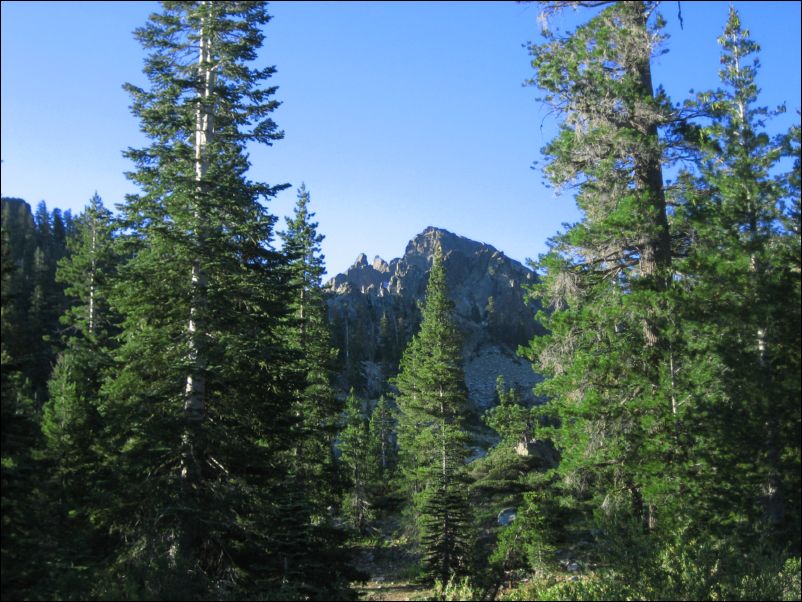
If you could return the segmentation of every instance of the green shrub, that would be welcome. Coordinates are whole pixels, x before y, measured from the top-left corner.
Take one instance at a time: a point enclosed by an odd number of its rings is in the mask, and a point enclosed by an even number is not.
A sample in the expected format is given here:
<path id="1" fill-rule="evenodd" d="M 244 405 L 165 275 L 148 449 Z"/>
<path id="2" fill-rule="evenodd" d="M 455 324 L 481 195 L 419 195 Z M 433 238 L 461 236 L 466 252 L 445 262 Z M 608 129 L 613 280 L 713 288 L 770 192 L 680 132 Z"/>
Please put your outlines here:
<path id="1" fill-rule="evenodd" d="M 503 595 L 505 600 L 802 600 L 800 558 L 784 556 L 767 550 L 759 542 L 746 554 L 721 542 L 692 541 L 668 545 L 659 550 L 654 558 L 639 561 L 639 577 L 633 578 L 633 570 L 605 570 L 567 579 L 565 574 L 547 573 Z"/>
<path id="2" fill-rule="evenodd" d="M 435 582 L 432 596 L 429 600 L 446 601 L 462 601 L 477 600 L 481 599 L 481 592 L 473 586 L 469 578 L 465 577 L 458 581 L 452 577 L 444 587 L 441 581 L 437 580 Z"/>
<path id="3" fill-rule="evenodd" d="M 555 574 L 549 574 L 533 580 L 513 590 L 506 592 L 501 599 L 515 601 L 541 600 L 545 601 L 600 600 L 627 600 L 632 599 L 632 593 L 619 574 L 608 572 L 588 575 L 582 577 L 574 576 L 567 579 L 563 576 Z"/>

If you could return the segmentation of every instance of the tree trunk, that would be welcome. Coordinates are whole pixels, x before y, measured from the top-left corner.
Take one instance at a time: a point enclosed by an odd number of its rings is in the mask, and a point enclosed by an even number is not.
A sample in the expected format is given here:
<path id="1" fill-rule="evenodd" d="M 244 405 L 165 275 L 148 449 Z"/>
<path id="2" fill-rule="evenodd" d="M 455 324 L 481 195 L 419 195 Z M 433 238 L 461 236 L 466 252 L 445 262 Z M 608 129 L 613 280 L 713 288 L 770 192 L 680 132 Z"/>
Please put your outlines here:
<path id="1" fill-rule="evenodd" d="M 642 117 L 636 116 L 634 122 L 636 129 L 646 137 L 647 152 L 634 155 L 634 169 L 635 183 L 645 205 L 644 210 L 646 232 L 640 243 L 640 271 L 642 276 L 651 280 L 653 289 L 659 292 L 665 291 L 667 287 L 666 274 L 671 265 L 671 244 L 659 148 L 658 126 L 653 117 L 647 114 Z M 649 53 L 629 65 L 630 74 L 636 79 L 643 99 L 654 99 L 654 94 Z M 642 2 L 625 3 L 635 27 L 646 35 L 648 14 L 646 5 Z M 654 318 L 648 316 L 643 323 L 644 336 L 647 346 L 652 347 L 658 346 L 661 334 Z"/>
<path id="2" fill-rule="evenodd" d="M 97 249 L 97 217 L 93 215 L 92 222 L 91 259 L 90 276 L 89 297 L 88 320 L 88 330 L 91 336 L 95 334 L 95 299 L 96 277 L 97 267 L 96 269 Z"/>
<path id="3" fill-rule="evenodd" d="M 644 235 L 640 242 L 640 273 L 647 281 L 650 289 L 659 294 L 668 289 L 668 276 L 671 265 L 671 244 L 662 171 L 658 126 L 654 118 L 648 115 L 648 110 L 643 110 L 644 116 L 635 116 L 634 123 L 637 130 L 645 139 L 645 152 L 634 154 L 634 171 L 635 183 L 643 204 Z M 640 89 L 640 99 L 654 100 L 654 94 L 649 51 L 628 66 Z M 659 326 L 659 318 L 651 309 L 642 321 L 645 345 L 655 350 L 654 359 L 656 363 L 664 361 L 659 351 L 668 346 Z M 656 528 L 656 508 L 650 503 L 645 505 L 640 491 L 633 486 L 633 504 L 643 520 L 645 529 L 650 532 Z M 637 29 L 647 36 L 647 5 L 643 2 L 625 4 Z M 676 410 L 675 401 L 672 397 L 672 418 Z M 672 357 L 671 367 L 672 379 L 675 368 Z M 659 388 L 659 382 L 653 382 L 654 387 Z M 659 378 L 655 364 L 655 378 Z"/>
<path id="4" fill-rule="evenodd" d="M 213 136 L 213 110 L 209 103 L 214 83 L 213 69 L 211 65 L 211 42 L 207 28 L 212 17 L 209 3 L 204 3 L 202 9 L 207 12 L 201 18 L 199 39 L 198 75 L 203 84 L 197 95 L 194 153 L 194 167 L 196 183 L 194 205 L 192 209 L 192 233 L 197 254 L 192 263 L 190 273 L 190 303 L 187 330 L 189 369 L 185 383 L 184 417 L 185 424 L 181 437 L 182 446 L 180 476 L 187 510 L 192 508 L 193 491 L 202 479 L 202 446 L 198 427 L 204 421 L 206 384 L 205 374 L 206 360 L 203 348 L 204 335 L 202 313 L 206 305 L 206 291 L 207 279 L 200 258 L 204 243 L 204 234 L 202 222 L 202 209 L 207 188 L 205 181 L 208 164 L 206 149 Z M 178 536 L 171 546 L 169 554 L 173 563 L 182 556 L 185 562 L 195 557 L 200 538 L 200 525 L 196 515 L 190 511 L 182 514 Z"/>
<path id="5" fill-rule="evenodd" d="M 201 26 L 199 45 L 199 74 L 203 82 L 203 89 L 199 92 L 196 116 L 195 145 L 195 162 L 196 191 L 197 195 L 193 212 L 194 222 L 194 232 L 198 249 L 202 249 L 204 243 L 202 205 L 202 198 L 206 192 L 207 187 L 204 181 L 208 166 L 208 162 L 205 151 L 214 134 L 214 119 L 213 108 L 209 105 L 214 83 L 214 72 L 211 62 L 211 41 L 204 27 L 207 18 L 203 18 Z M 185 392 L 185 415 L 190 422 L 200 422 L 204 419 L 206 383 L 204 371 L 206 366 L 206 359 L 202 350 L 202 341 L 204 334 L 200 320 L 200 313 L 205 304 L 206 274 L 199 257 L 193 260 L 191 271 L 191 299 L 190 316 L 187 330 L 188 334 L 191 369 L 186 379 Z"/>

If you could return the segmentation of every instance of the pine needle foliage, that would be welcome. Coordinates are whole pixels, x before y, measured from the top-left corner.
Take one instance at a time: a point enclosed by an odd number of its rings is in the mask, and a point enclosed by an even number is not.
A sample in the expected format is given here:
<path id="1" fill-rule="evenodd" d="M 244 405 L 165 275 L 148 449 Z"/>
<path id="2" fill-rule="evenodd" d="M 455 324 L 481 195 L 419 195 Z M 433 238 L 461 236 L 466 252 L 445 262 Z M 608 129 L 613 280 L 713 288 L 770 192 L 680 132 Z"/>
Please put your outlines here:
<path id="1" fill-rule="evenodd" d="M 262 203 L 283 187 L 248 180 L 247 143 L 270 144 L 283 136 L 269 115 L 279 105 L 272 97 L 276 88 L 262 86 L 276 69 L 250 67 L 264 38 L 262 28 L 270 19 L 262 2 L 164 2 L 163 9 L 134 33 L 149 54 L 144 68 L 150 87 L 125 86 L 133 98 L 132 109 L 150 143 L 126 153 L 136 167 L 128 176 L 141 189 L 121 207 L 122 244 L 127 261 L 121 268 L 111 299 L 123 318 L 113 377 L 104 386 L 100 410 L 108 425 L 109 467 L 114 476 L 107 511 L 99 518 L 124 541 L 109 566 L 119 596 L 200 598 L 263 595 L 270 591 L 302 589 L 288 551 L 289 532 L 277 527 L 289 519 L 288 458 L 295 423 L 292 393 L 301 389 L 294 353 L 286 343 L 291 291 L 286 258 L 272 247 L 275 220 Z"/>
<path id="2" fill-rule="evenodd" d="M 538 372 L 548 376 L 538 391 L 551 399 L 547 410 L 561 427 L 553 431 L 561 456 L 560 472 L 574 495 L 586 505 L 588 512 L 600 511 L 609 516 L 632 515 L 647 531 L 656 528 L 659 514 L 667 515 L 679 483 L 667 469 L 678 450 L 673 435 L 677 414 L 672 395 L 673 353 L 676 333 L 671 321 L 671 240 L 661 166 L 667 160 L 659 130 L 673 119 L 672 107 L 661 90 L 653 90 L 650 63 L 660 44 L 662 21 L 653 2 L 613 3 L 564 37 L 545 31 L 545 43 L 529 47 L 536 75 L 532 82 L 545 91 L 545 99 L 563 118 L 558 135 L 542 149 L 548 161 L 544 171 L 554 186 L 573 189 L 584 219 L 550 240 L 550 250 L 538 263 L 543 282 L 535 290 L 545 309 L 538 317 L 550 333 L 533 341 L 529 351 Z"/>
<path id="3" fill-rule="evenodd" d="M 342 493 L 342 478 L 334 458 L 334 445 L 343 404 L 337 397 L 331 382 L 337 351 L 332 345 L 322 284 L 325 267 L 321 246 L 324 236 L 317 232 L 318 224 L 313 220 L 315 213 L 310 211 L 310 193 L 303 183 L 298 190 L 297 201 L 292 218 L 286 218 L 286 230 L 280 233 L 284 243 L 283 248 L 289 259 L 290 283 L 292 288 L 290 346 L 298 355 L 297 366 L 302 374 L 302 388 L 296 393 L 297 401 L 294 411 L 299 420 L 295 436 L 298 446 L 293 453 L 301 486 L 308 489 L 308 498 L 316 508 L 313 512 L 319 517 L 323 516 L 327 507 L 336 506 Z"/>
<path id="4" fill-rule="evenodd" d="M 320 246 L 324 238 L 317 230 L 318 225 L 310 208 L 310 193 L 303 183 L 299 189 L 293 216 L 286 218 L 286 230 L 280 233 L 284 253 L 288 256 L 291 293 L 288 338 L 288 346 L 296 355 L 294 369 L 298 371 L 298 390 L 293 393 L 294 403 L 291 411 L 295 419 L 292 436 L 294 442 L 288 458 L 292 504 L 285 514 L 294 516 L 288 534 L 296 543 L 287 547 L 295 558 L 291 563 L 303 587 L 301 594 L 317 598 L 351 596 L 348 583 L 358 576 L 352 566 L 353 559 L 346 546 L 346 533 L 335 521 L 334 509 L 340 506 L 344 494 L 346 477 L 334 457 L 334 446 L 343 405 L 331 384 L 332 368 L 337 353 L 331 342 L 321 281 L 326 268 Z"/>
<path id="5" fill-rule="evenodd" d="M 468 453 L 468 435 L 463 423 L 466 414 L 467 394 L 462 366 L 461 339 L 453 319 L 453 302 L 449 299 L 442 251 L 438 248 L 434 255 L 424 303 L 420 330 L 413 338 L 402 357 L 399 374 L 395 381 L 398 391 L 396 399 L 399 409 L 399 448 L 401 468 L 417 530 L 427 578 L 445 583 L 453 576 L 467 572 L 472 545 L 472 521 L 468 506 L 465 464 Z"/>
<path id="6" fill-rule="evenodd" d="M 709 118 L 698 130 L 699 173 L 683 173 L 678 190 L 677 226 L 692 243 L 677 268 L 682 286 L 677 288 L 686 335 L 691 341 L 685 379 L 692 392 L 692 462 L 688 477 L 694 507 L 693 520 L 720 537 L 739 535 L 749 542 L 757 531 L 799 549 L 800 370 L 799 195 L 798 164 L 786 172 L 783 167 L 793 155 L 793 130 L 773 137 L 768 132 L 769 119 L 785 111 L 758 106 L 759 45 L 752 40 L 733 7 L 719 42 L 721 49 L 720 89 L 699 94 L 692 103 Z"/>

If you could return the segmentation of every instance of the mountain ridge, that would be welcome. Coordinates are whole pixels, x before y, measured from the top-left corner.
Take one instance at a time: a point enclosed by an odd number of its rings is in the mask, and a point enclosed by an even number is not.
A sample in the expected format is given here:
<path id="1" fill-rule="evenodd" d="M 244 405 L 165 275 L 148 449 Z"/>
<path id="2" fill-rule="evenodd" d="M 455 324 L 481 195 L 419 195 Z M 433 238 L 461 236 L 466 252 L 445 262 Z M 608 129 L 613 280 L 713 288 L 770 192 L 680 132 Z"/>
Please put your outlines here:
<path id="1" fill-rule="evenodd" d="M 537 282 L 535 273 L 491 245 L 472 240 L 444 229 L 430 226 L 409 241 L 402 256 L 387 261 L 376 255 L 371 263 L 362 252 L 346 271 L 329 279 L 324 287 L 328 295 L 328 309 L 336 343 L 341 350 L 339 384 L 344 390 L 353 387 L 372 397 L 385 392 L 387 378 L 394 374 L 403 349 L 417 330 L 420 318 L 419 305 L 424 296 L 433 254 L 437 245 L 442 249 L 450 295 L 455 305 L 455 319 L 463 337 L 464 368 L 470 397 L 479 410 L 494 404 L 496 376 L 503 375 L 508 386 L 515 386 L 524 398 L 534 402 L 532 387 L 539 379 L 527 362 L 516 355 L 514 350 L 540 332 L 534 318 L 537 306 L 527 299 L 526 288 Z"/>

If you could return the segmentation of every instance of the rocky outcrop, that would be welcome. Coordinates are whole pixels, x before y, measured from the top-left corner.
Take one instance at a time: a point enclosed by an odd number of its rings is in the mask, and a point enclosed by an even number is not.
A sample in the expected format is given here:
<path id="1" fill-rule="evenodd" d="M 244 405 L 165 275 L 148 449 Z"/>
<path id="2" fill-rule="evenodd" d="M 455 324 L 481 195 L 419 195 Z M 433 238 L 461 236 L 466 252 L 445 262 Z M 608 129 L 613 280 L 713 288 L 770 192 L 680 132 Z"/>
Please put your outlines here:
<path id="1" fill-rule="evenodd" d="M 401 354 L 418 327 L 420 319 L 419 303 L 424 296 L 433 255 L 438 245 L 442 249 L 450 294 L 455 304 L 456 319 L 464 338 L 463 350 L 466 381 L 472 401 L 480 408 L 490 406 L 495 398 L 495 383 L 498 375 L 504 376 L 508 386 L 516 386 L 524 398 L 533 399 L 531 389 L 538 379 L 527 362 L 516 356 L 515 350 L 538 333 L 534 317 L 536 307 L 526 300 L 526 287 L 535 282 L 535 273 L 491 246 L 462 237 L 442 229 L 430 227 L 409 242 L 402 257 L 387 262 L 376 256 L 370 264 L 362 253 L 347 271 L 332 278 L 327 284 L 329 314 L 340 355 L 341 385 L 346 388 L 353 386 L 371 396 L 381 393 L 387 377 L 395 373 Z"/>

